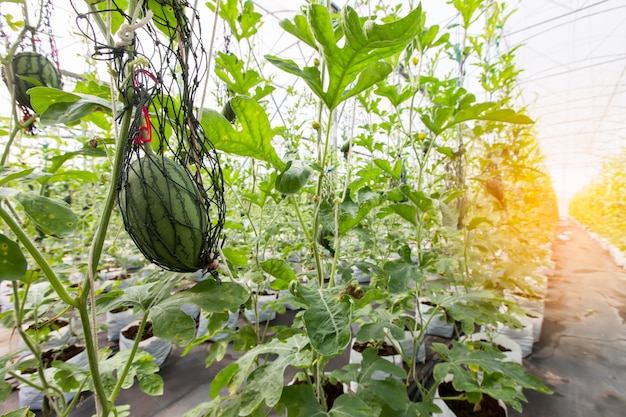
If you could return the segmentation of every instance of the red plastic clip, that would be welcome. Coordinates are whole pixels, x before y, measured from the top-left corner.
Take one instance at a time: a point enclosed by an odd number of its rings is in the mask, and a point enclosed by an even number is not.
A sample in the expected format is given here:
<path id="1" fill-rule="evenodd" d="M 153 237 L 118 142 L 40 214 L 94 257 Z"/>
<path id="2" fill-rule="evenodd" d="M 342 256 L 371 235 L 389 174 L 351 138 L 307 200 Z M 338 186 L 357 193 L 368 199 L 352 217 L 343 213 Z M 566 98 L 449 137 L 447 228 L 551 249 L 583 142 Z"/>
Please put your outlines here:
<path id="1" fill-rule="evenodd" d="M 143 121 L 143 125 L 139 127 L 138 132 L 134 139 L 135 144 L 142 145 L 152 141 L 152 125 L 149 113 L 148 108 L 145 104 L 141 109 Z M 134 84 L 136 88 L 140 88 L 140 84 L 138 75 L 143 74 L 156 83 L 157 81 L 155 77 L 146 70 L 141 69 L 134 72 Z"/>

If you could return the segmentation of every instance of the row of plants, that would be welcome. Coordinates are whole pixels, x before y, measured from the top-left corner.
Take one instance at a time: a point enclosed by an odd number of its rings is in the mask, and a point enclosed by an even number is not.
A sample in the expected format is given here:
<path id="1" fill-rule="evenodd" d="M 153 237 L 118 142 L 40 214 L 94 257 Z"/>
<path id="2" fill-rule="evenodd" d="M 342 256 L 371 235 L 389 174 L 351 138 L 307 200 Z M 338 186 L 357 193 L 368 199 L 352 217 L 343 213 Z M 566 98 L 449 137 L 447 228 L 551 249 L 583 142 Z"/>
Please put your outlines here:
<path id="1" fill-rule="evenodd" d="M 148 394 L 161 395 L 164 384 L 150 355 L 140 349 L 140 338 L 122 351 L 98 344 L 103 316 L 121 308 L 132 308 L 141 330 L 151 327 L 155 336 L 190 350 L 211 342 L 206 365 L 220 368 L 209 393 L 212 400 L 188 411 L 187 416 L 334 415 L 430 415 L 442 412 L 436 389 L 450 378 L 456 398 L 468 400 L 476 413 L 487 396 L 520 410 L 524 388 L 550 392 L 539 380 L 525 373 L 520 363 L 506 362 L 493 344 L 462 339 L 481 327 L 492 337 L 504 328 L 523 329 L 524 301 L 541 301 L 556 214 L 555 199 L 536 144 L 531 119 L 517 105 L 515 50 L 500 51 L 498 42 L 511 11 L 504 4 L 479 0 L 447 2 L 458 18 L 446 28 L 430 23 L 421 3 L 395 6 L 357 2 L 338 11 L 329 4 L 311 2 L 279 27 L 305 50 L 305 58 L 258 53 L 265 18 L 250 1 L 223 0 L 207 3 L 207 12 L 229 31 L 222 51 L 211 38 L 210 66 L 194 73 L 198 92 L 205 82 L 214 96 L 189 103 L 186 83 L 177 94 L 165 94 L 159 87 L 168 81 L 152 76 L 156 63 L 141 59 L 140 48 L 150 41 L 176 52 L 173 74 L 188 75 L 187 59 L 208 33 L 199 34 L 196 11 L 187 2 L 139 1 L 87 2 L 82 17 L 92 22 L 86 38 L 119 60 L 106 60 L 112 80 L 98 80 L 96 70 L 76 82 L 71 93 L 32 75 L 15 74 L 18 40 L 2 57 L 13 98 L 20 82 L 26 80 L 32 117 L 23 120 L 16 109 L 3 122 L 0 218 L 3 222 L 0 278 L 9 284 L 11 309 L 2 312 L 4 325 L 15 328 L 31 356 L 12 353 L 2 358 L 2 373 L 45 393 L 42 405 L 45 414 L 68 415 L 79 399 L 63 393 L 93 391 L 98 416 L 128 415 L 127 406 L 115 402 L 120 391 L 137 383 Z M 88 366 L 55 362 L 45 371 L 44 356 L 60 317 L 71 323 L 71 333 L 83 343 Z M 446 342 L 428 345 L 439 359 L 428 379 L 422 375 L 424 357 L 419 353 L 429 327 L 440 316 L 452 326 Z M 197 203 L 192 182 L 223 194 L 224 212 Z M 333 360 L 360 344 L 362 361 L 337 368 Z M 201 148 L 203 160 L 211 158 L 214 145 L 220 166 L 204 170 L 192 156 Z M 289 309 L 294 309 L 292 324 L 276 326 L 268 319 Z M 326 381 L 340 384 L 342 394 L 331 402 L 323 392 Z M 26 35 L 25 25 L 5 17 L 17 40 Z M 229 345 L 241 356 L 229 366 L 220 366 Z M 376 353 L 387 344 L 400 359 L 390 363 Z M 206 251 L 208 230 L 223 227 L 212 249 Z M 134 31 L 114 47 L 114 39 L 124 23 Z M 196 139 L 201 128 L 207 139 L 198 149 L 180 137 Z M 132 283 L 108 280 L 120 270 L 127 271 Z M 34 122 L 41 131 L 33 138 L 23 130 Z M 154 84 L 154 94 L 143 101 L 144 84 Z M 295 370 L 301 383 L 288 384 L 285 375 Z M 13 387 L 5 381 L 0 387 L 5 400 Z M 232 326 L 233 315 L 242 310 L 239 327 Z"/>
<path id="2" fill-rule="evenodd" d="M 626 181 L 623 170 L 623 164 L 626 153 L 623 151 L 618 154 L 607 159 L 596 177 L 571 199 L 569 209 L 569 214 L 593 232 L 605 239 L 620 252 L 626 251 L 626 241 L 623 233 L 624 217 L 622 208 L 624 195 L 626 187 Z"/>

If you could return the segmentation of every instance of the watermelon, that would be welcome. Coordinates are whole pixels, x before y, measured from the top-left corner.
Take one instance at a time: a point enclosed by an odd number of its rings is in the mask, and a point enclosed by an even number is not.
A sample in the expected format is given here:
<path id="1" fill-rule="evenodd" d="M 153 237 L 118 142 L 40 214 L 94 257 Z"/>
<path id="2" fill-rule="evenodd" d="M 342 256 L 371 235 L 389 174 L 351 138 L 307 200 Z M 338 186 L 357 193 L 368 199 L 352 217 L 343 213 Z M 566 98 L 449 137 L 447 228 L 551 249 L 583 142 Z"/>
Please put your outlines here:
<path id="1" fill-rule="evenodd" d="M 33 51 L 26 51 L 15 54 L 11 60 L 10 64 L 11 68 L 15 99 L 19 104 L 28 108 L 32 109 L 30 97 L 27 93 L 28 89 L 38 86 L 43 86 L 57 88 L 61 88 L 61 76 L 55 64 L 43 55 Z"/>
<path id="2" fill-rule="evenodd" d="M 181 166 L 168 158 L 151 154 L 146 154 L 130 164 L 126 180 L 122 183 L 118 196 L 118 201 L 126 229 L 141 252 L 151 261 L 168 270 L 182 272 L 193 272 L 204 267 L 200 260 L 207 240 L 209 220 L 202 196 L 195 182 Z"/>

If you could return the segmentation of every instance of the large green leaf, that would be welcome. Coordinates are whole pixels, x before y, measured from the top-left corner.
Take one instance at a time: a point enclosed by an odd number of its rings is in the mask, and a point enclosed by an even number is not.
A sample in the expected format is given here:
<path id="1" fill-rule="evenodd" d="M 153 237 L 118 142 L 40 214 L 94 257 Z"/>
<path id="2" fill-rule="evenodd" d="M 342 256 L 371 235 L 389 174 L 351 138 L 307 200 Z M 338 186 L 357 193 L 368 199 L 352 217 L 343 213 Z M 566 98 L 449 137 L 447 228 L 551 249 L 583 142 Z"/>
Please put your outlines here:
<path id="1" fill-rule="evenodd" d="M 72 233 L 76 229 L 78 218 L 67 203 L 61 200 L 45 197 L 35 193 L 29 192 L 20 192 L 14 196 L 20 203 L 28 215 L 44 233 L 58 237 L 66 236 Z"/>
<path id="2" fill-rule="evenodd" d="M 335 401 L 332 409 L 327 412 L 323 411 L 315 396 L 314 392 L 311 385 L 293 385 L 284 388 L 281 403 L 287 407 L 287 417 L 369 417 L 373 416 L 372 409 L 362 400 L 353 395 L 345 394 L 340 395 Z"/>
<path id="3" fill-rule="evenodd" d="M 373 208 L 379 205 L 383 197 L 366 186 L 360 189 L 356 194 L 356 201 L 353 200 L 350 194 L 338 205 L 339 214 L 337 219 L 339 228 L 339 235 L 343 236 L 349 231 L 359 225 L 361 222 Z M 323 202 L 320 207 L 320 222 L 329 230 L 333 230 L 335 222 L 334 208 L 329 202 Z"/>
<path id="4" fill-rule="evenodd" d="M 30 176 L 35 170 L 35 168 L 21 169 L 12 168 L 8 167 L 0 168 L 0 186 L 1 186 L 13 180 L 19 179 Z M 0 194 L 0 198 L 6 197 Z"/>
<path id="5" fill-rule="evenodd" d="M 280 290 L 284 290 L 288 288 L 290 282 L 296 280 L 297 277 L 293 269 L 289 263 L 282 259 L 269 259 L 262 262 L 261 266 L 264 272 L 268 273 L 276 279 L 272 281 L 271 286 L 273 289 Z"/>
<path id="6" fill-rule="evenodd" d="M 244 61 L 237 58 L 235 55 L 221 52 L 218 52 L 216 59 L 217 66 L 215 71 L 219 78 L 227 84 L 232 93 L 245 96 L 250 95 L 250 90 L 255 86 L 263 81 L 257 72 L 251 69 L 244 69 Z"/>
<path id="7" fill-rule="evenodd" d="M 112 107 L 111 102 L 98 96 L 78 93 L 69 93 L 61 90 L 48 87 L 35 87 L 28 90 L 28 93 L 31 97 L 31 104 L 36 112 L 41 115 L 40 119 L 43 124 L 52 124 L 56 123 L 73 124 L 96 111 L 103 111 L 110 112 Z"/>
<path id="8" fill-rule="evenodd" d="M 409 251 L 408 256 L 404 255 L 399 260 L 389 261 L 384 264 L 383 268 L 389 275 L 389 288 L 391 292 L 396 293 L 406 292 L 409 288 L 410 282 L 419 283 L 423 277 L 423 275 L 419 267 L 411 260 Z M 406 247 L 403 249 L 406 251 Z"/>
<path id="9" fill-rule="evenodd" d="M 247 352 L 233 364 L 225 368 L 218 373 L 211 385 L 211 393 L 218 393 L 223 387 L 228 386 L 230 392 L 235 392 L 240 389 L 245 381 L 245 385 L 242 395 L 242 405 L 241 415 L 248 415 L 264 402 L 268 406 L 273 407 L 280 399 L 284 384 L 284 371 L 289 366 L 296 368 L 303 368 L 313 365 L 313 356 L 311 350 L 307 348 L 309 342 L 306 337 L 300 334 L 296 334 L 284 340 L 275 338 L 264 344 L 258 345 Z M 276 358 L 267 364 L 253 370 L 259 356 L 276 355 Z"/>
<path id="10" fill-rule="evenodd" d="M 316 41 L 312 33 L 306 17 L 302 15 L 296 15 L 293 22 L 285 19 L 280 21 L 280 26 L 286 31 L 295 36 L 302 41 L 308 45 L 312 48 L 317 49 Z"/>
<path id="11" fill-rule="evenodd" d="M 360 93 L 386 78 L 392 71 L 391 65 L 382 60 L 402 51 L 411 40 L 421 32 L 421 7 L 417 7 L 404 18 L 388 23 L 379 25 L 369 21 L 364 25 L 355 10 L 347 5 L 342 11 L 342 32 L 346 35 L 343 40 L 337 38 L 331 14 L 325 6 L 318 4 L 311 4 L 307 12 L 308 20 L 298 16 L 294 21 L 280 23 L 284 28 L 311 46 L 318 45 L 318 50 L 328 68 L 328 82 L 325 88 L 322 84 L 319 70 L 315 67 L 305 67 L 301 70 L 295 62 L 271 56 L 266 57 L 269 61 L 283 70 L 301 77 L 309 86 L 315 94 L 321 98 L 329 109 L 334 109 L 343 101 Z"/>
<path id="12" fill-rule="evenodd" d="M 154 335 L 182 346 L 189 344 L 195 338 L 196 330 L 196 321 L 180 308 L 185 304 L 194 304 L 200 307 L 205 311 L 211 313 L 219 313 L 229 310 L 234 310 L 246 302 L 249 297 L 249 291 L 241 285 L 231 282 L 224 282 L 219 284 L 213 279 L 207 279 L 196 284 L 191 288 L 173 295 L 155 303 L 150 309 L 150 318 L 154 327 Z"/>
<path id="13" fill-rule="evenodd" d="M 271 143 L 274 133 L 270 125 L 265 109 L 257 102 L 249 98 L 238 96 L 231 100 L 232 107 L 242 126 L 242 130 L 236 130 L 227 119 L 218 112 L 213 110 L 205 109 L 202 115 L 201 123 L 205 132 L 216 148 L 225 152 L 257 159 L 268 162 L 281 172 L 286 164 L 280 159 Z"/>
<path id="14" fill-rule="evenodd" d="M 467 394 L 469 399 L 480 399 L 480 395 L 470 395 L 481 393 L 489 395 L 493 398 L 500 399 L 517 411 L 521 411 L 521 401 L 527 401 L 522 389 L 530 389 L 548 394 L 552 391 L 536 377 L 525 373 L 524 367 L 514 362 L 506 362 L 502 360 L 504 356 L 497 348 L 483 343 L 477 349 L 477 344 L 467 345 L 454 341 L 451 348 L 443 344 L 435 343 L 431 347 L 441 356 L 442 362 L 434 366 L 433 376 L 437 381 L 441 381 L 448 375 L 453 375 L 452 383 L 456 390 Z M 482 379 L 479 384 L 476 369 L 481 371 Z"/>
<path id="15" fill-rule="evenodd" d="M 351 338 L 351 331 L 350 327 L 352 312 L 352 305 L 349 300 L 341 296 L 343 288 L 339 287 L 331 288 L 321 288 L 311 285 L 304 286 L 297 282 L 295 294 L 309 306 L 303 316 L 306 330 L 313 348 L 320 354 L 326 356 L 335 356 L 347 348 Z"/>
<path id="16" fill-rule="evenodd" d="M 139 382 L 139 386 L 142 391 L 152 396 L 162 395 L 164 386 L 162 377 L 157 374 L 159 367 L 155 364 L 151 355 L 144 351 L 137 351 L 131 363 L 126 376 L 122 384 L 122 389 L 128 389 L 133 386 L 135 382 L 136 377 Z M 100 374 L 105 391 L 110 394 L 117 383 L 118 377 L 127 366 L 130 359 L 131 350 L 121 350 L 113 356 L 100 362 Z"/>
<path id="17" fill-rule="evenodd" d="M 478 117 L 479 120 L 495 121 L 516 124 L 534 124 L 534 121 L 527 116 L 522 114 L 518 113 L 511 109 L 500 109 L 483 115 Z"/>
<path id="18" fill-rule="evenodd" d="M 0 281 L 6 280 L 13 281 L 20 279 L 26 274 L 27 266 L 27 262 L 18 244 L 4 235 L 0 233 Z"/>

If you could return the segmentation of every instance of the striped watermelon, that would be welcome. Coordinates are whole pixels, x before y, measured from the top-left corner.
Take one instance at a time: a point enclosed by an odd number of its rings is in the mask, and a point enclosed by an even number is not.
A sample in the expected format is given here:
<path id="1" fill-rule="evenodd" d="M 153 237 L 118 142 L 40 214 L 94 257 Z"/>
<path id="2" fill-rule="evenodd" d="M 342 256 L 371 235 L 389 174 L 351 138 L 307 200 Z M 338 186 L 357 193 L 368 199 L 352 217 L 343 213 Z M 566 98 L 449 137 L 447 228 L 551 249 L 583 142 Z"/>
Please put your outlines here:
<path id="1" fill-rule="evenodd" d="M 183 272 L 192 272 L 202 268 L 200 258 L 205 245 L 208 227 L 208 215 L 202 201 L 202 197 L 196 184 L 183 168 L 170 159 L 152 154 L 146 154 L 129 165 L 127 177 L 119 191 L 118 200 L 126 229 L 142 253 L 151 261 L 169 270 Z"/>
<path id="2" fill-rule="evenodd" d="M 48 59 L 44 56 L 36 52 L 30 51 L 16 53 L 12 59 L 10 64 L 13 75 L 13 82 L 15 98 L 17 102 L 21 105 L 32 109 L 30 98 L 26 91 L 36 86 L 45 86 L 55 88 L 61 88 L 61 77 L 55 65 Z"/>

